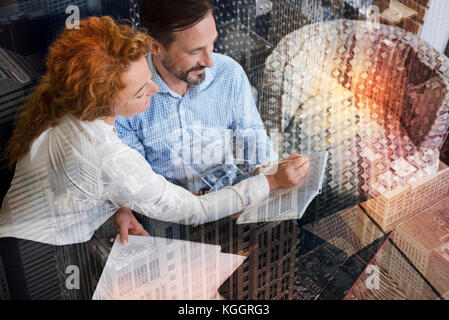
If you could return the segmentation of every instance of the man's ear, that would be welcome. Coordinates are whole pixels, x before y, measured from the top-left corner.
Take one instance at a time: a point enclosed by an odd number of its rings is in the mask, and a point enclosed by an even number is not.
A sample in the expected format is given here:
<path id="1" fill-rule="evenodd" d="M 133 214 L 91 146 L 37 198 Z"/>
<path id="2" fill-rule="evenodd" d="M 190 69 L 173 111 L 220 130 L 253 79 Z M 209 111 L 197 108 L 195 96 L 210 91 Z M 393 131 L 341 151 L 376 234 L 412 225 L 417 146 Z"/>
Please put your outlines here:
<path id="1" fill-rule="evenodd" d="M 152 37 L 150 35 L 150 45 L 149 47 L 151 54 L 156 56 L 161 54 L 160 53 L 162 52 L 163 48 L 162 44 L 161 44 L 156 40 Z"/>

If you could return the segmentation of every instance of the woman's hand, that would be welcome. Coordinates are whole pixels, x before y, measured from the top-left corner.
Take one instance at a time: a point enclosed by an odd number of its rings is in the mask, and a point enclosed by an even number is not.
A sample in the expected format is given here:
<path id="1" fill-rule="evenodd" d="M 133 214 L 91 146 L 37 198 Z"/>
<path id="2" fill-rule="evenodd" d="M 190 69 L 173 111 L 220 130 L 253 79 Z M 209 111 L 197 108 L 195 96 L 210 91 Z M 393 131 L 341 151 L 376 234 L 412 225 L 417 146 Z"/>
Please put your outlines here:
<path id="1" fill-rule="evenodd" d="M 112 217 L 112 221 L 116 230 L 120 234 L 120 238 L 121 244 L 128 244 L 128 234 L 135 235 L 146 236 L 150 236 L 150 235 L 137 220 L 131 210 L 125 207 L 120 207 Z"/>
<path id="2" fill-rule="evenodd" d="M 297 185 L 303 180 L 306 175 L 309 168 L 309 161 L 307 157 L 300 155 L 296 153 L 282 160 L 289 160 L 289 162 L 276 165 L 276 164 L 269 167 L 261 173 L 265 174 L 268 181 L 270 187 L 270 191 L 280 188 L 289 188 Z"/>

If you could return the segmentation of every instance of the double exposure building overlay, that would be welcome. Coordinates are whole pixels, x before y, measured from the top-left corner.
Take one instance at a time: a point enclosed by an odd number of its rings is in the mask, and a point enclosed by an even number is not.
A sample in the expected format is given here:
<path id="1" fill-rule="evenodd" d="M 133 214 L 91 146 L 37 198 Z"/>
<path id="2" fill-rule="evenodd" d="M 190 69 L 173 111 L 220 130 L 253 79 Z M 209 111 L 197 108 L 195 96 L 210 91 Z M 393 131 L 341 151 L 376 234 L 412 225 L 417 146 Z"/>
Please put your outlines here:
<path id="1" fill-rule="evenodd" d="M 280 154 L 326 152 L 328 156 L 322 190 L 303 218 L 322 222 L 305 227 L 308 231 L 326 240 L 321 257 L 313 257 L 317 250 L 298 258 L 296 244 L 300 236 L 299 228 L 290 221 L 262 223 L 258 220 L 237 225 L 231 220 L 213 222 L 195 228 L 158 222 L 153 236 L 165 237 L 159 244 L 168 248 L 180 239 L 209 244 L 215 258 L 227 254 L 245 256 L 227 277 L 216 282 L 219 295 L 231 299 L 313 299 L 334 270 L 321 278 L 307 271 L 319 260 L 330 258 L 343 261 L 379 237 L 381 233 L 364 219 L 361 207 L 385 232 L 393 230 L 392 238 L 397 247 L 387 246 L 373 262 L 384 270 L 382 278 L 402 288 L 398 296 L 412 298 L 436 298 L 422 278 L 404 259 L 398 247 L 444 298 L 449 298 L 447 199 L 449 195 L 449 168 L 439 160 L 441 148 L 447 136 L 449 121 L 449 60 L 419 38 L 429 4 L 429 0 L 341 0 L 311 1 L 292 0 L 250 1 L 213 0 L 219 36 L 215 50 L 235 58 L 247 72 L 259 110 L 269 133 Z M 128 16 L 138 24 L 137 1 L 41 1 L 18 1 L 14 11 L 9 6 L 6 16 L 0 15 L 0 63 L 0 146 L 2 151 L 10 133 L 15 112 L 35 83 L 36 74 L 23 56 L 32 52 L 18 40 L 21 34 L 18 25 L 41 19 L 45 15 L 63 15 L 67 4 L 79 5 L 82 14 L 88 12 Z M 108 220 L 90 241 L 81 244 L 36 250 L 33 245 L 18 241 L 30 298 L 91 299 L 100 281 L 109 276 L 102 269 L 109 262 L 110 246 L 104 239 L 116 232 Z M 214 297 L 206 289 L 210 280 L 207 276 L 194 278 L 184 272 L 194 257 L 182 249 L 168 252 L 156 263 L 147 255 L 131 258 L 125 267 L 114 270 L 115 275 L 103 292 L 97 291 L 95 298 L 113 297 L 154 299 L 184 297 Z M 78 264 L 81 272 L 81 290 L 65 290 L 66 267 Z M 0 259 L 0 299 L 9 299 L 10 293 Z M 379 9 L 379 24 L 373 21 L 369 10 L 373 5 Z M 199 267 L 211 271 L 215 266 L 202 259 Z M 59 277 L 59 283 L 45 280 L 55 274 Z M 146 279 L 156 280 L 154 290 Z M 59 19 L 44 22 L 52 27 Z M 364 230 L 356 236 L 349 230 Z M 174 264 L 176 258 L 185 264 Z M 379 297 L 389 297 L 385 291 Z"/>
<path id="2" fill-rule="evenodd" d="M 418 269 L 435 287 L 442 296 L 448 296 L 449 290 L 449 218 L 448 214 L 449 206 L 449 195 L 444 200 L 423 211 L 409 220 L 401 224 L 396 227 L 393 239 L 400 249 L 411 259 L 413 263 Z"/>
<path id="3" fill-rule="evenodd" d="M 421 212 L 427 208 L 441 201 L 449 196 L 449 167 L 440 161 L 439 171 L 429 175 L 424 178 L 408 183 L 388 192 L 386 192 L 377 197 L 362 203 L 362 205 L 371 217 L 386 231 L 391 231 L 395 226 Z"/>
<path id="4" fill-rule="evenodd" d="M 262 107 L 267 124 L 275 126 L 283 133 L 282 152 L 286 155 L 295 152 L 305 153 L 325 150 L 329 152 L 324 192 L 319 205 L 326 211 L 335 212 L 351 205 L 417 181 L 437 172 L 439 164 L 439 151 L 447 135 L 449 111 L 447 82 L 449 78 L 448 67 L 439 61 L 449 62 L 423 41 L 399 28 L 367 22 L 348 20 L 339 20 L 308 25 L 289 34 L 281 40 L 266 62 L 264 91 L 271 97 Z"/>

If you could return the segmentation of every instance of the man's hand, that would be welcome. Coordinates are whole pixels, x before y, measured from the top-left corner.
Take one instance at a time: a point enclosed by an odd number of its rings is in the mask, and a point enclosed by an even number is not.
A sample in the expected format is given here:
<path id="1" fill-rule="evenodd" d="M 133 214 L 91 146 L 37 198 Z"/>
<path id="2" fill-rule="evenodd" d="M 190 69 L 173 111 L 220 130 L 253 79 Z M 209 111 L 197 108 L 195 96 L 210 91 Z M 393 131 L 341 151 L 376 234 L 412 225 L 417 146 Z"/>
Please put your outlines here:
<path id="1" fill-rule="evenodd" d="M 307 174 L 309 167 L 309 159 L 302 155 L 296 153 L 286 158 L 277 165 L 272 166 L 267 168 L 267 172 L 264 173 L 267 179 L 269 184 L 270 190 L 274 190 L 280 188 L 289 188 L 298 185 L 304 178 Z"/>
<path id="2" fill-rule="evenodd" d="M 112 217 L 112 221 L 116 230 L 120 235 L 120 239 L 121 243 L 126 245 L 128 242 L 128 234 L 133 235 L 150 236 L 150 235 L 137 220 L 131 210 L 125 207 L 120 207 Z M 110 240 L 112 243 L 115 239 L 111 238 Z"/>

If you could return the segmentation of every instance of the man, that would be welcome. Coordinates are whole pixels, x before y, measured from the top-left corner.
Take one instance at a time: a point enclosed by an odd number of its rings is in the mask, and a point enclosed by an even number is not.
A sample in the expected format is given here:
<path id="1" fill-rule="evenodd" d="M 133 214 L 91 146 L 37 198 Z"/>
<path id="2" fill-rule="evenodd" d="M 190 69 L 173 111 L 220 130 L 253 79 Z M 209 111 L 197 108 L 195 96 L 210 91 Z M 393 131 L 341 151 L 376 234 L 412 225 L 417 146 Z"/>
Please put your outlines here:
<path id="1" fill-rule="evenodd" d="M 143 0 L 140 12 L 141 25 L 151 37 L 150 53 L 146 56 L 152 75 L 152 79 L 159 87 L 159 92 L 152 97 L 149 110 L 129 118 L 118 117 L 115 124 L 119 137 L 127 144 L 141 153 L 149 163 L 154 171 L 162 175 L 168 180 L 186 188 L 196 194 L 220 189 L 225 186 L 232 185 L 243 179 L 254 170 L 256 165 L 278 160 L 278 155 L 274 152 L 255 104 L 250 85 L 245 73 L 241 66 L 231 58 L 212 52 L 218 35 L 212 12 L 212 6 L 209 0 Z M 129 210 L 122 210 L 114 216 L 114 225 L 121 235 L 121 239 L 126 241 L 127 234 L 143 234 L 141 226 Z"/>
<path id="2" fill-rule="evenodd" d="M 151 165 L 154 171 L 162 175 L 168 180 L 195 192 L 218 190 L 225 186 L 234 184 L 246 176 L 236 165 L 243 164 L 243 169 L 248 172 L 254 169 L 255 165 L 277 160 L 277 154 L 273 151 L 253 98 L 250 85 L 245 73 L 239 64 L 230 58 L 213 52 L 214 43 L 218 35 L 212 12 L 212 6 L 209 0 L 143 0 L 140 11 L 141 23 L 151 37 L 151 53 L 146 57 L 155 82 L 161 91 L 153 96 L 148 111 L 130 118 L 118 118 L 115 125 L 120 138 L 127 144 L 141 153 Z M 235 151 L 238 159 L 233 157 Z"/>

